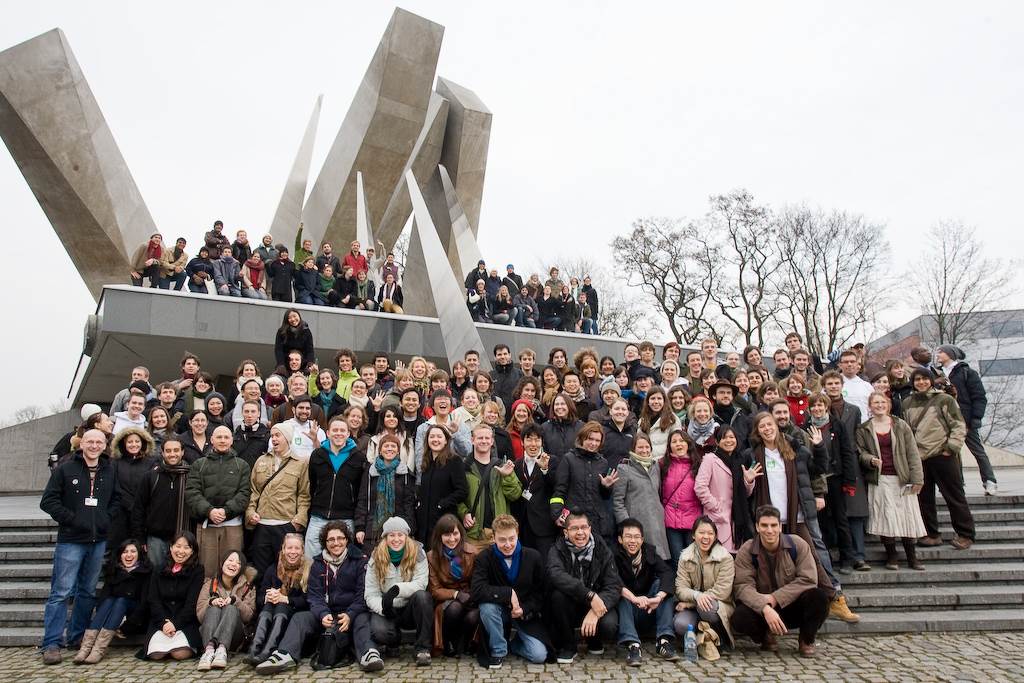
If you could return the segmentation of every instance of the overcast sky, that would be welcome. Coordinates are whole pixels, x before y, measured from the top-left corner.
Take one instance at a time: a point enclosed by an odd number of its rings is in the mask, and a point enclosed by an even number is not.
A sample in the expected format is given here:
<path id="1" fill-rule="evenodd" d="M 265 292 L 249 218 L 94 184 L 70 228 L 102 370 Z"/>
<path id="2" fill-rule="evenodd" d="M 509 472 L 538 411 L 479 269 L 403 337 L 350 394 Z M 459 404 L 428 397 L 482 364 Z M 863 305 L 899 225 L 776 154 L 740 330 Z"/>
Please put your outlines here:
<path id="1" fill-rule="evenodd" d="M 974 226 L 993 254 L 1019 255 L 1024 242 L 1017 202 L 1024 151 L 1021 132 L 1024 96 L 1024 6 L 1013 2 L 798 3 L 606 3 L 560 2 L 479 3 L 406 1 L 402 6 L 446 26 L 438 73 L 474 90 L 494 113 L 480 231 L 485 259 L 531 266 L 549 252 L 576 251 L 608 259 L 608 241 L 641 215 L 700 216 L 710 195 L 743 186 L 772 206 L 795 201 L 854 211 L 887 224 L 896 267 L 929 255 L 922 233 L 938 219 L 960 219 Z M 394 7 L 380 2 L 227 3 L 125 3 L 33 2 L 6 6 L 0 30 L 0 50 L 58 26 L 64 30 L 158 227 L 167 238 L 185 235 L 191 252 L 214 218 L 260 236 L 269 225 L 316 95 L 325 94 L 310 187 Z M 0 418 L 27 403 L 47 405 L 66 394 L 80 352 L 83 325 L 94 304 L 9 154 L 0 150 L 0 220 L 8 246 L 2 308 L 12 327 L 0 343 L 10 367 L 0 399 Z M 893 328 L 915 315 L 912 303 L 888 313 Z"/>

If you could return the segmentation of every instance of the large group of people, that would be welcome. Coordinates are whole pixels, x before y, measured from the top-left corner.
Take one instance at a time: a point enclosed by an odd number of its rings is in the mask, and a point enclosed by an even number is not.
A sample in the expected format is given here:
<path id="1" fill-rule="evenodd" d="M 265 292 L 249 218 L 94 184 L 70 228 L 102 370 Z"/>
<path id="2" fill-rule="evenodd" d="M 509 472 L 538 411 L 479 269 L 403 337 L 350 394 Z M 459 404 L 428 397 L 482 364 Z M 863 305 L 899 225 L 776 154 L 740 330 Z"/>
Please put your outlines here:
<path id="1" fill-rule="evenodd" d="M 569 665 L 585 650 L 592 656 L 617 645 L 627 666 L 641 666 L 647 638 L 657 658 L 715 658 L 746 636 L 766 650 L 778 649 L 778 636 L 795 631 L 800 655 L 813 656 L 816 634 L 828 617 L 858 622 L 843 594 L 842 576 L 872 569 L 864 553 L 867 534 L 881 537 L 887 571 L 900 570 L 899 544 L 912 571 L 924 568 L 916 548 L 940 544 L 935 486 L 947 501 L 957 550 L 971 547 L 975 532 L 958 458 L 984 412 L 984 388 L 956 346 L 914 350 L 913 361 L 890 359 L 876 371 L 860 346 L 822 362 L 791 333 L 768 369 L 758 348 L 722 354 L 713 338 L 686 354 L 676 342 L 666 344 L 658 361 L 653 343 L 626 344 L 622 359 L 599 355 L 593 348 L 553 349 L 544 363 L 533 350 L 494 346 L 491 372 L 481 372 L 479 350 L 445 370 L 419 356 L 402 363 L 381 352 L 361 361 L 351 349 L 338 349 L 331 367 L 317 367 L 312 335 L 298 310 L 288 309 L 275 340 L 274 370 L 264 373 L 254 359 L 242 359 L 233 378 L 212 378 L 194 354 L 184 353 L 179 375 L 153 383 L 146 367 L 136 367 L 106 413 L 96 404 L 82 407 L 82 424 L 53 448 L 52 472 L 40 505 L 59 525 L 42 648 L 45 663 L 60 663 L 62 645 L 75 649 L 74 663 L 95 665 L 122 636 L 141 636 L 140 659 L 198 659 L 198 670 L 224 669 L 236 652 L 261 675 L 287 671 L 307 656 L 316 669 L 356 664 L 366 671 L 380 670 L 408 642 L 417 667 L 435 658 L 474 655 L 484 667 L 500 668 L 508 656 Z M 986 462 L 981 469 L 987 493 L 995 493 L 995 476 Z"/>
<path id="2" fill-rule="evenodd" d="M 234 242 L 225 235 L 223 222 L 218 220 L 206 234 L 196 257 L 189 259 L 186 239 L 178 237 L 173 248 L 164 244 L 162 235 L 156 232 L 134 252 L 129 276 L 133 285 L 142 287 L 147 281 L 150 287 L 217 295 L 403 314 L 402 272 L 393 252 L 386 250 L 383 243 L 366 246 L 365 254 L 359 241 L 352 241 L 348 252 L 339 258 L 328 241 L 315 253 L 312 240 L 303 237 L 303 225 L 299 226 L 292 252 L 267 233 L 256 248 L 250 244 L 246 230 L 237 230 Z M 501 277 L 496 269 L 488 269 L 483 259 L 465 278 L 465 302 L 474 321 L 598 335 L 599 298 L 588 274 L 561 279 L 558 267 L 552 267 L 545 282 L 534 272 L 525 282 L 510 263 Z"/>

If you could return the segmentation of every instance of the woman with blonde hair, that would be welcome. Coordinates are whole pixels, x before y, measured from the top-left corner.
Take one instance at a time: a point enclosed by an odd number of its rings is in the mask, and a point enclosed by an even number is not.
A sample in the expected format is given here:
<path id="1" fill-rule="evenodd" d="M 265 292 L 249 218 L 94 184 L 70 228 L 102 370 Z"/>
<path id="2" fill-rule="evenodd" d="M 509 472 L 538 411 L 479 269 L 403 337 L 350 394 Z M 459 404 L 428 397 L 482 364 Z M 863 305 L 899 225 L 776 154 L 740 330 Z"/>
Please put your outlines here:
<path id="1" fill-rule="evenodd" d="M 263 605 L 257 619 L 256 630 L 247 661 L 255 666 L 258 674 L 272 674 L 296 666 L 301 655 L 300 648 L 286 646 L 286 629 L 293 615 L 309 609 L 307 593 L 311 560 L 304 556 L 304 539 L 301 533 L 288 533 L 284 537 L 276 564 L 269 568 L 263 576 L 257 603 Z"/>

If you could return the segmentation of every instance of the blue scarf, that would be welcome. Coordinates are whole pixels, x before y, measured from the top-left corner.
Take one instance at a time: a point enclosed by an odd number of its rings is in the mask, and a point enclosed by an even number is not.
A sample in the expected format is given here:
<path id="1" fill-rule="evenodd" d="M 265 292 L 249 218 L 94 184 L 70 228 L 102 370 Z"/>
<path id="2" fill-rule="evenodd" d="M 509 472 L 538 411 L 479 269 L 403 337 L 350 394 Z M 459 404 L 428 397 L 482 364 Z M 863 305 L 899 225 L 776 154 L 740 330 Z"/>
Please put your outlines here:
<path id="1" fill-rule="evenodd" d="M 500 550 L 496 544 L 492 544 L 492 551 L 497 558 L 501 567 L 504 571 L 509 584 L 514 584 L 518 577 L 520 569 L 522 554 L 522 544 L 517 542 L 516 547 L 511 557 L 511 566 L 507 562 L 507 558 Z"/>
<path id="2" fill-rule="evenodd" d="M 324 414 L 326 416 L 337 390 L 333 389 L 330 391 L 320 391 L 319 396 Z"/>
<path id="3" fill-rule="evenodd" d="M 347 460 L 357 445 L 351 436 L 337 453 L 333 453 L 329 439 L 322 442 L 321 445 L 327 452 L 329 456 L 329 460 L 335 473 L 339 471 L 341 467 Z"/>
<path id="4" fill-rule="evenodd" d="M 382 456 L 378 456 L 374 464 L 378 474 L 377 481 L 377 494 L 374 521 L 376 529 L 381 529 L 386 520 L 395 515 L 395 474 L 397 467 L 402 463 L 397 456 L 389 464 Z"/>
<path id="5" fill-rule="evenodd" d="M 452 577 L 457 580 L 461 580 L 463 577 L 463 568 L 461 559 L 454 549 L 443 546 L 443 551 L 449 562 L 449 567 Z"/>

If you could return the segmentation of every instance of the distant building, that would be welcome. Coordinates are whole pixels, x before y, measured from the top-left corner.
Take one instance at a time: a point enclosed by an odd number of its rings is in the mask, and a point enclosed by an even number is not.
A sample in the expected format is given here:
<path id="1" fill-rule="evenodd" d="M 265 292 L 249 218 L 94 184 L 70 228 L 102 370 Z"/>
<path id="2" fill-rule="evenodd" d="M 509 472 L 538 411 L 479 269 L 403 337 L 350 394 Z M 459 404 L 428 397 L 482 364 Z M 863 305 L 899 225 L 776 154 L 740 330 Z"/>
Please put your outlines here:
<path id="1" fill-rule="evenodd" d="M 962 332 L 955 343 L 965 352 L 967 362 L 982 375 L 988 398 L 988 406 L 981 434 L 985 442 L 1017 452 L 1024 452 L 1024 355 L 1024 309 L 979 312 L 973 314 L 960 325 Z M 868 344 L 869 359 L 881 362 L 893 357 L 910 361 L 910 351 L 918 345 L 934 350 L 940 344 L 938 326 L 934 315 L 922 315 Z"/>

